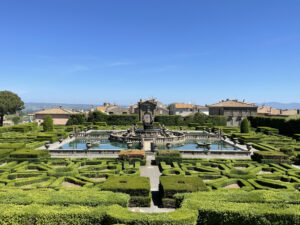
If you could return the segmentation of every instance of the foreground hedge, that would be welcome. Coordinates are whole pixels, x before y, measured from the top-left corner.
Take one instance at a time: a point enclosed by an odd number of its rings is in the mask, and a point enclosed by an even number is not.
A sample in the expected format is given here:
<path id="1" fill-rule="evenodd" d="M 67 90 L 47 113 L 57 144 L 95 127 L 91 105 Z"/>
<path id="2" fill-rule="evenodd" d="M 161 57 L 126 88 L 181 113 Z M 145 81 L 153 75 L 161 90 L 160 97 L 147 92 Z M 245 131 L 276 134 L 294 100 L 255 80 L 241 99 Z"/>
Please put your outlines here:
<path id="1" fill-rule="evenodd" d="M 115 224 L 119 223 L 119 224 L 142 225 L 196 225 L 197 217 L 197 211 L 193 210 L 181 209 L 171 212 L 167 213 L 142 213 L 132 212 L 127 209 L 115 205 L 108 207 L 107 214 L 106 224 Z"/>
<path id="2" fill-rule="evenodd" d="M 54 225 L 58 224 L 79 225 L 88 225 L 92 224 L 105 225 L 121 224 L 140 225 L 195 225 L 197 221 L 197 211 L 182 209 L 167 213 L 136 213 L 117 205 L 105 207 L 92 207 L 73 205 L 67 207 L 55 205 L 56 206 L 48 206 L 35 204 L 26 206 L 22 205 L 4 205 L 0 204 L 0 224 L 22 224 L 31 225 L 40 224 Z"/>
<path id="3" fill-rule="evenodd" d="M 90 207 L 74 205 L 67 207 L 55 205 L 56 206 L 48 206 L 35 204 L 26 206 L 22 205 L 12 205 L 0 204 L 0 224 L 20 224 L 24 225 L 45 224 L 49 225 L 66 224 L 70 225 L 74 224 L 78 225 L 97 224 L 105 224 L 104 221 L 106 212 L 106 208 L 102 207 Z"/>
<path id="4" fill-rule="evenodd" d="M 292 199 L 299 198 L 299 194 L 294 192 L 288 192 L 256 191 L 251 192 L 237 191 L 227 191 L 229 192 L 221 191 L 223 192 L 193 193 L 184 195 L 184 199 L 182 203 L 182 209 L 198 210 L 198 224 L 213 225 L 217 224 L 228 225 L 238 224 L 249 225 L 281 225 L 300 224 L 300 205 Z"/>
<path id="5" fill-rule="evenodd" d="M 18 189 L 14 189 L 10 190 L 6 190 L 0 193 L 0 204 L 6 204 L 27 205 L 32 204 L 55 205 L 71 205 L 73 204 L 87 206 L 107 206 L 117 204 L 124 207 L 128 207 L 129 199 L 130 199 L 129 195 L 121 193 L 115 193 L 111 192 L 99 191 L 94 189 L 74 190 L 62 190 L 58 191 L 50 190 L 37 190 L 25 191 Z"/>

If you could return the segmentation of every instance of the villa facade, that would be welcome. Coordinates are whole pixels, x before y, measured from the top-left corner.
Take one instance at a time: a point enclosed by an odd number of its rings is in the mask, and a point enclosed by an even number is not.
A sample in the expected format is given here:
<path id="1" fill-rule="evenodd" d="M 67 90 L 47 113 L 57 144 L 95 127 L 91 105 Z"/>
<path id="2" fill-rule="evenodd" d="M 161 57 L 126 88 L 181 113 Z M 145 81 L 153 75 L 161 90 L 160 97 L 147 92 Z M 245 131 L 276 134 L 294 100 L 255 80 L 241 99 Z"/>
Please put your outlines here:
<path id="1" fill-rule="evenodd" d="M 194 114 L 198 112 L 201 112 L 205 114 L 208 114 L 208 108 L 206 107 L 201 106 L 192 104 L 178 103 L 172 103 L 169 108 L 170 110 L 170 115 L 179 115 L 184 117 L 187 116 Z"/>
<path id="2" fill-rule="evenodd" d="M 36 122 L 40 125 L 43 122 L 46 115 L 50 115 L 52 117 L 54 125 L 66 125 L 67 122 L 70 116 L 70 115 L 80 113 L 78 112 L 73 110 L 65 109 L 61 107 L 57 108 L 53 108 L 40 111 L 35 113 L 34 116 L 34 122 Z"/>
<path id="3" fill-rule="evenodd" d="M 254 104 L 249 103 L 244 101 L 232 100 L 227 99 L 226 101 L 223 100 L 218 103 L 210 105 L 207 106 L 209 110 L 209 115 L 219 115 L 226 116 L 227 118 L 227 126 L 240 126 L 241 122 L 243 119 L 248 117 L 249 116 L 257 115 L 257 109 L 258 107 Z"/>

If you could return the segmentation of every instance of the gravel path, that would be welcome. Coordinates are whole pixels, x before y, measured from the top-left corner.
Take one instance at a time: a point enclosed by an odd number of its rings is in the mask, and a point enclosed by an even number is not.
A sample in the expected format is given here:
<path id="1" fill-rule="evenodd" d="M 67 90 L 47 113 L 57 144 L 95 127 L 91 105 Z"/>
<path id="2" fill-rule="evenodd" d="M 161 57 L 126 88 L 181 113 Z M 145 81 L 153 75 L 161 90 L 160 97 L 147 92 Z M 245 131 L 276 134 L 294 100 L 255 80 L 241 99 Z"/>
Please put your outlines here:
<path id="1" fill-rule="evenodd" d="M 151 207 L 147 207 L 139 208 L 138 207 L 134 208 L 129 208 L 131 211 L 138 212 L 157 213 L 160 212 L 168 212 L 176 210 L 174 209 L 164 208 L 160 208 L 158 207 L 159 201 L 159 178 L 161 174 L 159 170 L 158 166 L 155 166 L 151 165 L 151 160 L 153 160 L 155 156 L 147 156 L 147 158 L 146 165 L 140 168 L 140 172 L 141 176 L 150 178 L 152 197 Z"/>

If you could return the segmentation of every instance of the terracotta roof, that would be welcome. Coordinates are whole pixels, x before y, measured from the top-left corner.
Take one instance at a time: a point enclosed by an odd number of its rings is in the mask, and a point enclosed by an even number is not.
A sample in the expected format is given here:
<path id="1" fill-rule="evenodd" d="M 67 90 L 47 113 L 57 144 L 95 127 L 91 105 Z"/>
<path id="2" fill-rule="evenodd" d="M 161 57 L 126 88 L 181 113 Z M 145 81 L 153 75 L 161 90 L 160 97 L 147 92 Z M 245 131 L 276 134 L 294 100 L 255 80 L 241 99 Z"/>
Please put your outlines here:
<path id="1" fill-rule="evenodd" d="M 95 109 L 98 111 L 105 111 L 106 109 L 106 107 L 104 106 L 100 106 Z"/>
<path id="2" fill-rule="evenodd" d="M 225 100 L 227 101 L 222 101 L 218 103 L 210 105 L 207 106 L 209 107 L 258 107 L 254 104 L 252 104 L 245 102 L 241 102 L 237 100 Z"/>
<path id="3" fill-rule="evenodd" d="M 194 104 L 190 104 L 180 103 L 175 103 L 174 106 L 176 108 L 190 108 L 188 109 L 193 108 L 196 106 Z"/>
<path id="4" fill-rule="evenodd" d="M 51 115 L 56 114 L 65 114 L 70 115 L 68 114 L 73 114 L 78 113 L 71 110 L 60 108 L 50 108 L 52 109 L 48 109 L 38 112 L 34 113 L 37 114 L 44 114 L 49 115 L 53 114 Z"/>
<path id="5" fill-rule="evenodd" d="M 282 112 L 278 109 L 270 107 L 264 105 L 259 107 L 258 108 L 258 113 L 261 114 L 277 115 L 280 115 L 281 113 Z"/>

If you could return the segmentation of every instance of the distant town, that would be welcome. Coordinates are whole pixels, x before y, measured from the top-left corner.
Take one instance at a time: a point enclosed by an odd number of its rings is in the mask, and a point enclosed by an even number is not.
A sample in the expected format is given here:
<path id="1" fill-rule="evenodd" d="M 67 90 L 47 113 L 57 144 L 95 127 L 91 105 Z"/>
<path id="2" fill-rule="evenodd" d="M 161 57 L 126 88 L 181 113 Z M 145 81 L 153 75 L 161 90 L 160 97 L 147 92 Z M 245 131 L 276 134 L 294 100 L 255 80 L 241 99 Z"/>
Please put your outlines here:
<path id="1" fill-rule="evenodd" d="M 20 123 L 35 122 L 42 123 L 46 115 L 51 115 L 55 125 L 66 125 L 66 124 L 71 114 L 83 114 L 88 115 L 88 112 L 99 111 L 109 115 L 113 114 L 118 115 L 139 114 L 139 104 L 146 102 L 150 102 L 155 104 L 155 108 L 154 115 L 176 115 L 184 117 L 192 115 L 196 113 L 202 113 L 206 115 L 219 115 L 227 117 L 227 126 L 239 126 L 243 119 L 255 115 L 261 115 L 279 117 L 288 117 L 300 115 L 300 107 L 297 103 L 293 104 L 292 109 L 275 108 L 266 104 L 260 104 L 250 103 L 244 100 L 232 99 L 221 100 L 218 103 L 206 105 L 197 105 L 195 104 L 178 102 L 167 105 L 153 98 L 154 99 L 141 100 L 135 104 L 128 106 L 123 106 L 107 102 L 106 102 L 101 105 L 75 104 L 66 104 L 58 105 L 54 103 L 44 103 L 35 104 L 33 103 L 25 104 L 25 108 L 22 113 L 17 113 L 17 115 L 9 115 L 4 118 L 4 126 L 14 125 Z M 288 105 L 277 103 L 278 106 L 288 107 Z M 276 105 L 276 103 L 270 103 L 270 105 Z M 299 106 L 299 110 L 294 108 Z"/>

